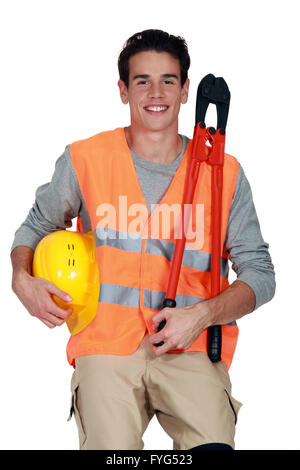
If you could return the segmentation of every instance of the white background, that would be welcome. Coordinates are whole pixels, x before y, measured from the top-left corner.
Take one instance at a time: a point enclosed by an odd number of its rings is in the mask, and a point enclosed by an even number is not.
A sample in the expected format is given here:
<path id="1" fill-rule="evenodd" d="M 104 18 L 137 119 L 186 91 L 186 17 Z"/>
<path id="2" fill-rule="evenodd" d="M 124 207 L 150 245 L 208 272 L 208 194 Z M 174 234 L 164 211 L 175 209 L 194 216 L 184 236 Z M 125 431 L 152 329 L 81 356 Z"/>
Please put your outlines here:
<path id="1" fill-rule="evenodd" d="M 297 2 L 291 0 L 279 1 L 177 1 L 121 1 L 107 2 L 88 0 L 15 1 L 1 2 L 0 27 L 1 59 L 1 213 L 2 219 L 1 242 L 1 292 L 0 449 L 78 449 L 77 430 L 74 421 L 67 423 L 70 397 L 69 387 L 72 371 L 66 360 L 65 349 L 69 334 L 66 326 L 51 330 L 30 316 L 11 290 L 11 267 L 9 254 L 15 231 L 24 220 L 33 203 L 36 187 L 51 180 L 55 162 L 70 142 L 129 123 L 129 109 L 121 103 L 117 87 L 117 58 L 125 40 L 134 33 L 149 28 L 159 28 L 187 39 L 192 62 L 189 75 L 191 82 L 189 102 L 181 108 L 179 132 L 192 136 L 197 85 L 202 77 L 208 73 L 224 77 L 229 85 L 232 97 L 227 133 L 226 151 L 236 156 L 243 166 L 250 182 L 264 238 L 268 242 L 277 277 L 277 291 L 274 300 L 239 321 L 240 338 L 231 370 L 234 396 L 244 403 L 239 415 L 236 436 L 236 449 L 300 449 L 299 420 L 300 373 L 299 366 L 299 244 L 298 229 L 300 176 L 299 171 L 299 44 Z M 145 449 L 172 449 L 172 443 L 154 417 L 144 435 Z"/>

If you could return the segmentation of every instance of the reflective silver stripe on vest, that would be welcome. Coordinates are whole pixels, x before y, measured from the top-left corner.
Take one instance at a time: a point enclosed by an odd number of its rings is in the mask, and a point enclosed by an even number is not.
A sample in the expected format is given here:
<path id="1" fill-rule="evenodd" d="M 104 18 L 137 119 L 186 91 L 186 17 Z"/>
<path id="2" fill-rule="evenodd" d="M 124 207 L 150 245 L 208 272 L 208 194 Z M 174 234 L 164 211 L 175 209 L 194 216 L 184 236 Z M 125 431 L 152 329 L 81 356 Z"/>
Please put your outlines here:
<path id="1" fill-rule="evenodd" d="M 182 265 L 188 267 L 200 270 L 209 272 L 211 268 L 211 254 L 203 252 L 186 247 L 183 254 Z M 174 249 L 175 249 L 175 243 L 162 240 L 158 239 L 148 238 L 146 241 L 146 253 L 163 256 L 167 258 L 170 261 L 172 261 Z M 229 270 L 228 261 L 226 258 L 221 257 L 221 264 L 220 271 L 222 277 L 228 277 Z"/>
<path id="2" fill-rule="evenodd" d="M 110 228 L 104 227 L 99 227 L 93 232 L 96 233 L 95 241 L 96 247 L 102 246 L 104 245 L 117 248 L 123 250 L 127 251 L 140 252 L 142 251 L 142 238 L 140 234 L 136 234 L 118 231 Z"/>
<path id="3" fill-rule="evenodd" d="M 153 291 L 144 288 L 144 294 L 143 305 L 144 307 L 156 310 L 161 310 L 163 306 L 163 302 L 165 298 L 166 294 L 165 292 Z M 189 296 L 177 294 L 175 299 L 176 301 L 176 307 L 184 307 L 192 305 L 200 302 L 206 299 L 193 296 Z M 237 322 L 233 321 L 233 322 L 227 324 L 230 326 L 235 326 Z"/>
<path id="4" fill-rule="evenodd" d="M 99 302 L 111 303 L 133 307 L 139 307 L 139 298 L 140 292 L 138 288 L 132 288 L 132 287 L 100 283 Z M 162 309 L 163 302 L 167 292 L 153 291 L 144 288 L 144 301 L 143 303 L 144 307 L 158 310 Z M 190 306 L 205 299 L 192 296 L 181 295 L 177 294 L 176 297 L 176 306 L 181 307 Z"/>
<path id="5" fill-rule="evenodd" d="M 103 246 L 105 245 L 127 251 L 136 252 L 142 252 L 142 235 L 117 231 L 113 229 L 105 227 L 100 227 L 95 230 L 96 234 L 96 247 Z M 211 254 L 203 252 L 186 247 L 183 256 L 182 265 L 202 271 L 210 272 L 211 263 Z M 175 247 L 175 243 L 157 239 L 147 238 L 146 241 L 146 253 L 162 256 L 165 256 L 171 263 Z M 227 278 L 229 271 L 228 259 L 221 257 L 221 264 L 220 268 L 221 276 Z"/>
<path id="6" fill-rule="evenodd" d="M 132 287 L 100 283 L 99 302 L 109 303 L 114 304 L 132 307 L 139 308 L 139 302 L 140 290 Z M 143 303 L 144 307 L 156 310 L 161 310 L 166 294 L 165 292 L 156 291 L 152 291 L 148 289 L 144 289 L 144 301 Z M 202 298 L 191 296 L 182 295 L 176 294 L 176 307 L 184 307 L 189 306 L 204 300 L 206 300 Z M 237 324 L 235 321 L 228 324 L 233 326 Z"/>
<path id="7" fill-rule="evenodd" d="M 144 307 L 157 310 L 161 310 L 163 305 L 164 300 L 167 292 L 152 291 L 148 289 L 144 289 L 144 293 L 143 304 Z M 193 297 L 195 296 L 189 296 L 177 294 L 175 299 L 176 301 L 176 307 L 184 307 L 189 306 L 204 300 L 203 298 Z"/>
<path id="8" fill-rule="evenodd" d="M 115 285 L 109 284 L 105 284 L 101 283 L 100 286 L 99 298 L 99 302 L 109 303 L 122 305 L 132 307 L 139 308 L 139 301 L 140 291 L 138 288 L 134 288 L 126 286 Z"/>

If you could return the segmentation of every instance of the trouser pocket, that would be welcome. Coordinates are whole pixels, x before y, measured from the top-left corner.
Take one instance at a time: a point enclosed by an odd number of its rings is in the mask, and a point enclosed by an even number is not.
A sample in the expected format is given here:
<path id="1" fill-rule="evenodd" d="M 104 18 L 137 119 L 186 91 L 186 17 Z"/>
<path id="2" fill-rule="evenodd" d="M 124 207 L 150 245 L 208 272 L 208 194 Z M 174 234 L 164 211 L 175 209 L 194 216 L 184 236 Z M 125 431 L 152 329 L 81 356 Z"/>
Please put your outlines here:
<path id="1" fill-rule="evenodd" d="M 225 392 L 228 398 L 230 406 L 234 415 L 235 423 L 235 424 L 237 423 L 238 413 L 242 405 L 243 404 L 231 396 L 231 392 L 230 394 L 229 390 L 225 389 Z"/>
<path id="2" fill-rule="evenodd" d="M 69 422 L 74 414 L 76 424 L 78 429 L 80 447 L 81 449 L 86 439 L 86 435 L 83 423 L 82 417 L 78 404 L 79 384 L 76 378 L 75 371 L 74 373 L 71 382 L 71 401 L 69 415 L 68 420 Z"/>

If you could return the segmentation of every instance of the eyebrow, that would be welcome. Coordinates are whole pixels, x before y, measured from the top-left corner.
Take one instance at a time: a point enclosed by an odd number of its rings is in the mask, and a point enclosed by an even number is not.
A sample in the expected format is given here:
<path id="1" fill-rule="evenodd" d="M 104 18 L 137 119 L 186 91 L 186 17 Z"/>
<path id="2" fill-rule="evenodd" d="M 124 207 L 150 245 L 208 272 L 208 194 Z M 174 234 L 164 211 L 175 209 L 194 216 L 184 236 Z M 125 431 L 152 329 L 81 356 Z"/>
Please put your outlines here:
<path id="1" fill-rule="evenodd" d="M 140 79 L 149 79 L 150 77 L 150 75 L 148 74 L 138 74 L 133 77 L 133 80 Z M 170 74 L 166 73 L 161 75 L 161 78 L 174 78 L 178 80 L 178 76 L 175 74 Z"/>

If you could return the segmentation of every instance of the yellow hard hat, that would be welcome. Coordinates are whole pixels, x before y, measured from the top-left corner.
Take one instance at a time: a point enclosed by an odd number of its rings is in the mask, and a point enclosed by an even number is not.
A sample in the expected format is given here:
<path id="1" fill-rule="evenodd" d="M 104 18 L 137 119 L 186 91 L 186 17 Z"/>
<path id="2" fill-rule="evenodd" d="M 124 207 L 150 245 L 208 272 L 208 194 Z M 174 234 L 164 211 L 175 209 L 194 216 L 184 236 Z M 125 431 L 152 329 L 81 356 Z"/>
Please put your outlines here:
<path id="1" fill-rule="evenodd" d="M 92 231 L 84 234 L 67 230 L 58 230 L 46 236 L 40 241 L 35 250 L 33 260 L 33 275 L 37 277 L 41 277 L 50 281 L 62 290 L 71 296 L 72 302 L 66 302 L 53 295 L 53 300 L 62 308 L 66 309 L 70 307 L 73 308 L 73 312 L 66 322 L 71 334 L 75 335 L 81 331 L 92 321 L 96 314 L 99 295 L 99 272 L 96 257 L 95 245 Z"/>

